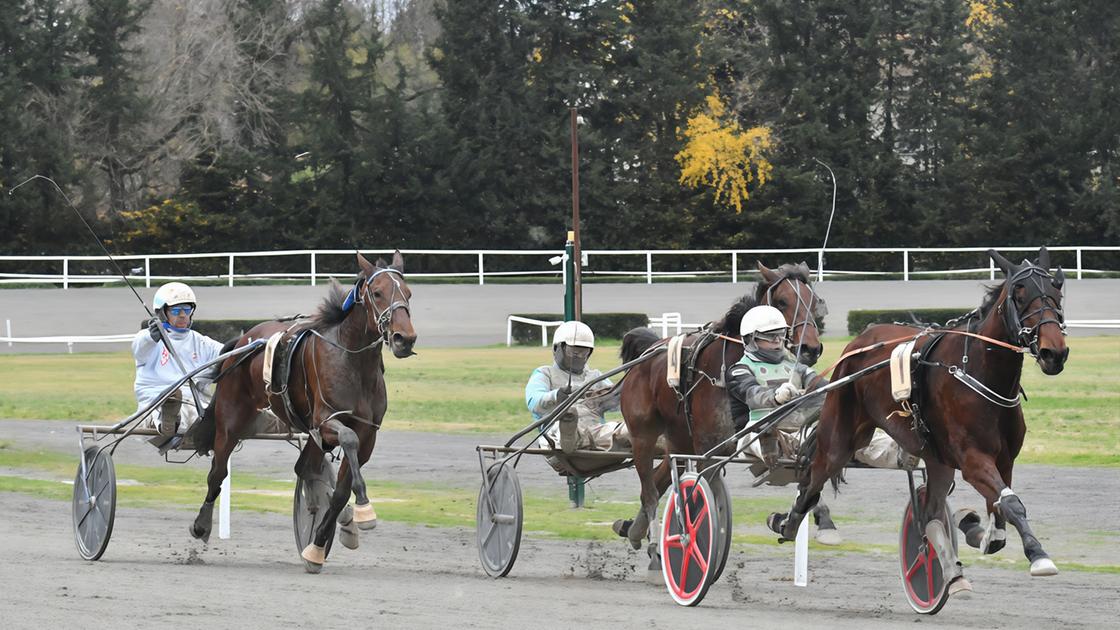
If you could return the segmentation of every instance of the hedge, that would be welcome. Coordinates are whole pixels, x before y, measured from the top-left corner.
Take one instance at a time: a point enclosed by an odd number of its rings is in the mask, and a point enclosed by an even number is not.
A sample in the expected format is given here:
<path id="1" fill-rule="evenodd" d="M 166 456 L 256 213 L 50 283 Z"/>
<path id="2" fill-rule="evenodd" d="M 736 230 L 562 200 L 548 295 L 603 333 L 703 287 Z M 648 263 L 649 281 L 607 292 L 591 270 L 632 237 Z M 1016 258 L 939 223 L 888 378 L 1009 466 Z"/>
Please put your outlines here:
<path id="1" fill-rule="evenodd" d="M 636 327 L 646 326 L 648 322 L 648 315 L 641 313 L 583 313 L 582 321 L 592 328 L 596 338 L 621 339 L 626 332 Z M 515 321 L 512 328 L 513 341 L 518 344 L 533 345 L 541 345 L 541 329 L 539 325 L 527 324 Z M 544 321 L 563 321 L 563 315 L 555 313 L 515 313 L 516 316 Z"/>
<path id="2" fill-rule="evenodd" d="M 869 324 L 902 322 L 913 323 L 915 319 L 923 323 L 943 323 L 967 313 L 974 309 L 967 308 L 925 308 L 905 309 L 853 310 L 848 312 L 848 334 L 853 335 L 859 335 Z"/>

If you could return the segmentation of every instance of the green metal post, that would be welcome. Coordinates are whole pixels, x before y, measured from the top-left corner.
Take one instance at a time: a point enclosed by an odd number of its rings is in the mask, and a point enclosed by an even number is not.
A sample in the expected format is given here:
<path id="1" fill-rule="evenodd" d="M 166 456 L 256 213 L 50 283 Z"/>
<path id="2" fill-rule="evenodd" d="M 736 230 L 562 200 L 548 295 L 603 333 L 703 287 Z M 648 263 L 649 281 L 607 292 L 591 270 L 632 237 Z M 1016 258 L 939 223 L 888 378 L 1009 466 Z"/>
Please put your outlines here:
<path id="1" fill-rule="evenodd" d="M 572 321 L 576 319 L 575 299 L 576 283 L 576 271 L 574 249 L 574 231 L 568 231 L 567 240 L 565 247 L 565 280 L 564 317 L 565 321 Z M 578 476 L 568 476 L 568 482 L 569 498 L 571 506 L 577 508 L 585 507 L 585 487 L 586 479 Z"/>

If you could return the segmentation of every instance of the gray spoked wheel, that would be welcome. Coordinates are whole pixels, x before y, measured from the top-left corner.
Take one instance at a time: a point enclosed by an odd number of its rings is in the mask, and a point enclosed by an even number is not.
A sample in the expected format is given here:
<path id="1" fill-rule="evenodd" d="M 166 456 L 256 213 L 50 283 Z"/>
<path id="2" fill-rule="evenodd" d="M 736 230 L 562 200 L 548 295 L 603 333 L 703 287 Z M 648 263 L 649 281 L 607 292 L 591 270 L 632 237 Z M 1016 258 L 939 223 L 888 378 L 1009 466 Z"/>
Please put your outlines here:
<path id="1" fill-rule="evenodd" d="M 83 452 L 86 469 L 86 477 L 83 481 L 82 464 L 78 467 L 73 488 L 72 513 L 76 546 L 81 557 L 89 561 L 98 560 L 106 550 L 112 531 L 115 517 L 116 487 L 115 469 L 109 452 L 93 445 Z"/>
<path id="2" fill-rule="evenodd" d="M 731 497 L 722 476 L 718 474 L 709 479 L 709 484 L 713 493 L 717 517 L 714 522 L 716 529 L 713 536 L 716 543 L 715 548 L 716 555 L 715 569 L 710 578 L 710 583 L 715 583 L 721 576 L 728 559 L 731 544 L 732 518 Z"/>
<path id="3" fill-rule="evenodd" d="M 511 465 L 494 466 L 487 471 L 489 486 L 483 482 L 479 495 L 476 517 L 477 539 L 481 563 L 487 574 L 495 578 L 504 577 L 509 573 L 517 557 L 521 540 L 523 520 L 523 507 L 521 490 L 515 470 Z"/>
<path id="4" fill-rule="evenodd" d="M 306 546 L 311 543 L 315 532 L 322 522 L 329 508 L 331 498 L 335 488 L 336 482 L 333 466 L 324 459 L 320 473 L 309 479 L 297 478 L 293 502 L 293 523 L 297 553 L 301 553 Z M 325 553 L 329 554 L 335 536 L 330 536 L 326 542 Z"/>

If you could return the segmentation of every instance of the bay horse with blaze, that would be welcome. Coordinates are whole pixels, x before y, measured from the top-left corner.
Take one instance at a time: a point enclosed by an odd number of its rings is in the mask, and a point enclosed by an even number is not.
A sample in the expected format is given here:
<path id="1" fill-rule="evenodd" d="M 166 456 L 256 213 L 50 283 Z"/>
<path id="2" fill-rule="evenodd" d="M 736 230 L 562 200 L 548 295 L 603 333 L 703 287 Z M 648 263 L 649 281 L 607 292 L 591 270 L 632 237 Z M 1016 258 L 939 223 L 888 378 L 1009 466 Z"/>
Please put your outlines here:
<path id="1" fill-rule="evenodd" d="M 303 341 L 294 347 L 286 382 L 267 389 L 264 379 L 264 354 L 258 352 L 246 360 L 231 357 L 222 366 L 213 401 L 192 431 L 199 453 L 214 450 L 206 498 L 190 530 L 191 536 L 207 540 L 212 528 L 213 503 L 228 472 L 228 460 L 239 439 L 247 434 L 260 411 L 268 409 L 294 430 L 309 432 L 318 438 L 307 441 L 295 470 L 304 479 L 320 470 L 325 452 L 341 446 L 343 458 L 327 513 L 302 554 L 307 571 L 317 573 L 325 560 L 327 541 L 334 537 L 337 521 L 352 493 L 356 496 L 352 519 L 343 523 L 343 545 L 357 547 L 357 528 L 372 529 L 376 524 L 376 514 L 370 504 L 360 469 L 370 458 L 388 404 L 381 347 L 388 346 L 397 358 L 410 357 L 417 337 L 411 321 L 409 305 L 411 291 L 403 277 L 404 261 L 398 250 L 389 266 L 379 259 L 374 265 L 358 253 L 359 274 L 348 296 L 335 281 L 315 316 L 303 321 L 270 321 L 259 324 L 226 346 L 237 347 L 281 333 L 290 338 L 306 330 Z M 287 402 L 280 393 L 286 389 Z"/>

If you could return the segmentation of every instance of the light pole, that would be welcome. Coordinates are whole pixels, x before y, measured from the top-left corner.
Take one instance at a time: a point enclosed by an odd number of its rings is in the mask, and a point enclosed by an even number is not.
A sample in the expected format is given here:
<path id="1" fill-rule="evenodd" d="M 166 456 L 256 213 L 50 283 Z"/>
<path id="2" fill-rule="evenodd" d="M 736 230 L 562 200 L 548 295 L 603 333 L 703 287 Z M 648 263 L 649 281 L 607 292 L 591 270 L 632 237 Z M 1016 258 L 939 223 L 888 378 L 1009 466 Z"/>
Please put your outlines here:
<path id="1" fill-rule="evenodd" d="M 828 170 L 832 179 L 833 186 L 832 205 L 825 236 L 822 246 L 818 266 L 818 282 L 823 281 L 824 255 L 830 233 L 831 225 L 835 213 L 836 203 L 837 185 L 833 170 L 826 164 L 815 157 L 811 157 L 814 161 L 823 166 Z"/>

